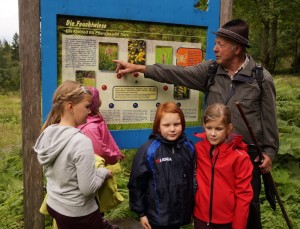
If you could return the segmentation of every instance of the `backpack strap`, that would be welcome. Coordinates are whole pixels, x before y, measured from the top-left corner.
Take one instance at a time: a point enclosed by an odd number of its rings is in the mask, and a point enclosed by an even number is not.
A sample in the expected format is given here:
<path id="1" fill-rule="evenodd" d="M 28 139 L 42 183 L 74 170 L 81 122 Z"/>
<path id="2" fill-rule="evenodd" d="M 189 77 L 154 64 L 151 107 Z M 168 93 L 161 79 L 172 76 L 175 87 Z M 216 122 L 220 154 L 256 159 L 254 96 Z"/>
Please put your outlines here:
<path id="1" fill-rule="evenodd" d="M 263 76 L 263 67 L 260 65 L 256 65 L 255 76 L 256 74 L 256 79 L 261 90 L 262 92 L 263 88 L 262 86 Z"/>
<path id="2" fill-rule="evenodd" d="M 256 65 L 252 70 L 252 71 L 255 75 L 257 83 L 260 89 L 260 96 L 262 96 L 263 88 L 262 84 L 263 78 L 263 67 L 261 65 L 257 64 Z"/>
<path id="3" fill-rule="evenodd" d="M 215 81 L 214 80 L 218 67 L 219 66 L 215 60 L 213 60 L 210 65 L 208 69 L 208 72 L 207 76 L 205 80 L 204 86 L 205 92 L 204 90 L 205 95 L 207 95 L 209 91 L 210 86 L 212 86 L 213 85 Z"/>
<path id="4" fill-rule="evenodd" d="M 215 78 L 218 67 L 219 66 L 215 60 L 213 60 L 210 65 L 209 67 L 207 76 L 205 80 L 204 87 L 205 91 L 204 92 L 206 96 L 204 97 L 206 97 L 209 91 L 210 85 L 211 87 L 214 83 L 215 82 L 214 79 Z M 263 68 L 261 65 L 257 64 L 256 65 L 252 70 L 253 76 L 255 76 L 259 87 L 262 95 L 263 88 L 262 84 L 263 80 Z"/>

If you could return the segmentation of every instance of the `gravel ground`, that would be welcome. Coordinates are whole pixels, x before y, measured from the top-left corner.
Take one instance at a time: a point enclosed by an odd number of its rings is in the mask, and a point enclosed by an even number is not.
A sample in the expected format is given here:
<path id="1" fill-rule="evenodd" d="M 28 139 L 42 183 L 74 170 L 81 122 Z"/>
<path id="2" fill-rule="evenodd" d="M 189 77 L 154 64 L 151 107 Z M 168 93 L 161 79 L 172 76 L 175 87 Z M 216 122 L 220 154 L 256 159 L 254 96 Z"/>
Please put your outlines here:
<path id="1" fill-rule="evenodd" d="M 136 219 L 132 218 L 127 218 L 125 219 L 113 221 L 110 221 L 110 223 L 116 225 L 120 227 L 120 229 L 143 229 L 139 222 Z"/>

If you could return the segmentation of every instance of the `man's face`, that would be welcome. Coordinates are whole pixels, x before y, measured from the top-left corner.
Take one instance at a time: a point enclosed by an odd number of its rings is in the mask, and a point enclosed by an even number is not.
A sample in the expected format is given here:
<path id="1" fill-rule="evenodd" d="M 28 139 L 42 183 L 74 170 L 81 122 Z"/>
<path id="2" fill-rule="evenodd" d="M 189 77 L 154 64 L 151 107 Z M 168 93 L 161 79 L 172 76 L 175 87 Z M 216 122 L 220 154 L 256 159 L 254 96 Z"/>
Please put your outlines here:
<path id="1" fill-rule="evenodd" d="M 218 36 L 217 36 L 215 40 L 215 45 L 213 49 L 213 50 L 215 53 L 216 58 L 216 62 L 226 68 L 228 65 L 229 67 L 232 61 L 235 56 L 235 50 L 237 47 L 237 45 L 229 40 L 225 38 Z"/>

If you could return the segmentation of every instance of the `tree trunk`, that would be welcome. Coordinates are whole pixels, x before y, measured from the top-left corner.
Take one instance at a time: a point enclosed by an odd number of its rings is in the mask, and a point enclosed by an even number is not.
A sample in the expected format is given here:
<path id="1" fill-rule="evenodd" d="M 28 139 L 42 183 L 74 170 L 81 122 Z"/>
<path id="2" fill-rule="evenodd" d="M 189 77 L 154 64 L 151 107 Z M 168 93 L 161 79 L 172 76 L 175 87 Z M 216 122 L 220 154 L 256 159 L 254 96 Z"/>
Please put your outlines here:
<path id="1" fill-rule="evenodd" d="M 293 45 L 294 47 L 293 52 L 294 50 L 293 55 L 292 73 L 294 74 L 298 72 L 300 68 L 299 65 L 300 56 L 299 58 L 298 55 L 298 41 L 299 37 L 297 35 L 295 36 L 294 37 L 294 42 L 293 40 L 294 45 Z M 299 25 L 296 21 L 295 24 L 294 28 L 295 34 L 298 34 Z"/>
<path id="2" fill-rule="evenodd" d="M 266 22 L 263 22 L 263 27 L 261 39 L 261 54 L 262 66 L 263 66 L 267 69 L 269 69 L 269 62 L 270 64 L 269 55 L 269 35 L 270 29 L 268 21 L 264 21 Z"/>
<path id="3" fill-rule="evenodd" d="M 38 211 L 44 198 L 43 187 L 43 180 L 42 169 L 37 160 L 36 154 L 32 148 L 40 132 L 41 120 L 41 89 L 40 42 L 40 25 L 39 0 L 19 0 L 19 12 L 20 66 L 21 101 L 22 119 L 22 140 L 23 162 L 23 183 L 24 189 L 23 193 L 24 201 L 24 229 L 40 229 L 44 228 L 44 216 Z"/>
<path id="4" fill-rule="evenodd" d="M 224 24 L 232 19 L 232 12 L 233 0 L 222 0 L 221 2 L 220 19 L 220 24 L 221 26 L 224 25 Z"/>
<path id="5" fill-rule="evenodd" d="M 272 74 L 274 72 L 276 63 L 277 61 L 276 46 L 277 48 L 277 37 L 278 19 L 278 15 L 277 15 L 273 17 L 271 21 L 271 37 L 269 49 L 269 59 L 270 61 L 269 66 L 269 70 Z"/>

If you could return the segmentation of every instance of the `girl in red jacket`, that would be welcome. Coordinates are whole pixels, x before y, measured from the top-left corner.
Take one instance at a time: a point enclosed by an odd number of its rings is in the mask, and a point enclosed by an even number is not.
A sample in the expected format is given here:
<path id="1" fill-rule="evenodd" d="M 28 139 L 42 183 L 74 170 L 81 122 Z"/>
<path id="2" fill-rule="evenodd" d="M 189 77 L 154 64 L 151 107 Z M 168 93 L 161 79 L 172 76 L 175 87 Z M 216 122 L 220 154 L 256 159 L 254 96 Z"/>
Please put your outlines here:
<path id="1" fill-rule="evenodd" d="M 253 167 L 247 152 L 247 146 L 242 140 L 242 136 L 231 133 L 233 127 L 231 123 L 231 114 L 228 107 L 222 104 L 215 103 L 207 107 L 204 116 L 203 125 L 205 129 L 205 133 L 196 135 L 204 140 L 196 143 L 196 175 L 197 189 L 195 197 L 194 220 L 194 229 L 201 229 L 203 228 L 208 229 L 212 228 L 217 229 L 245 229 L 246 227 L 250 203 L 253 196 L 253 191 L 251 186 L 252 172 Z"/>

